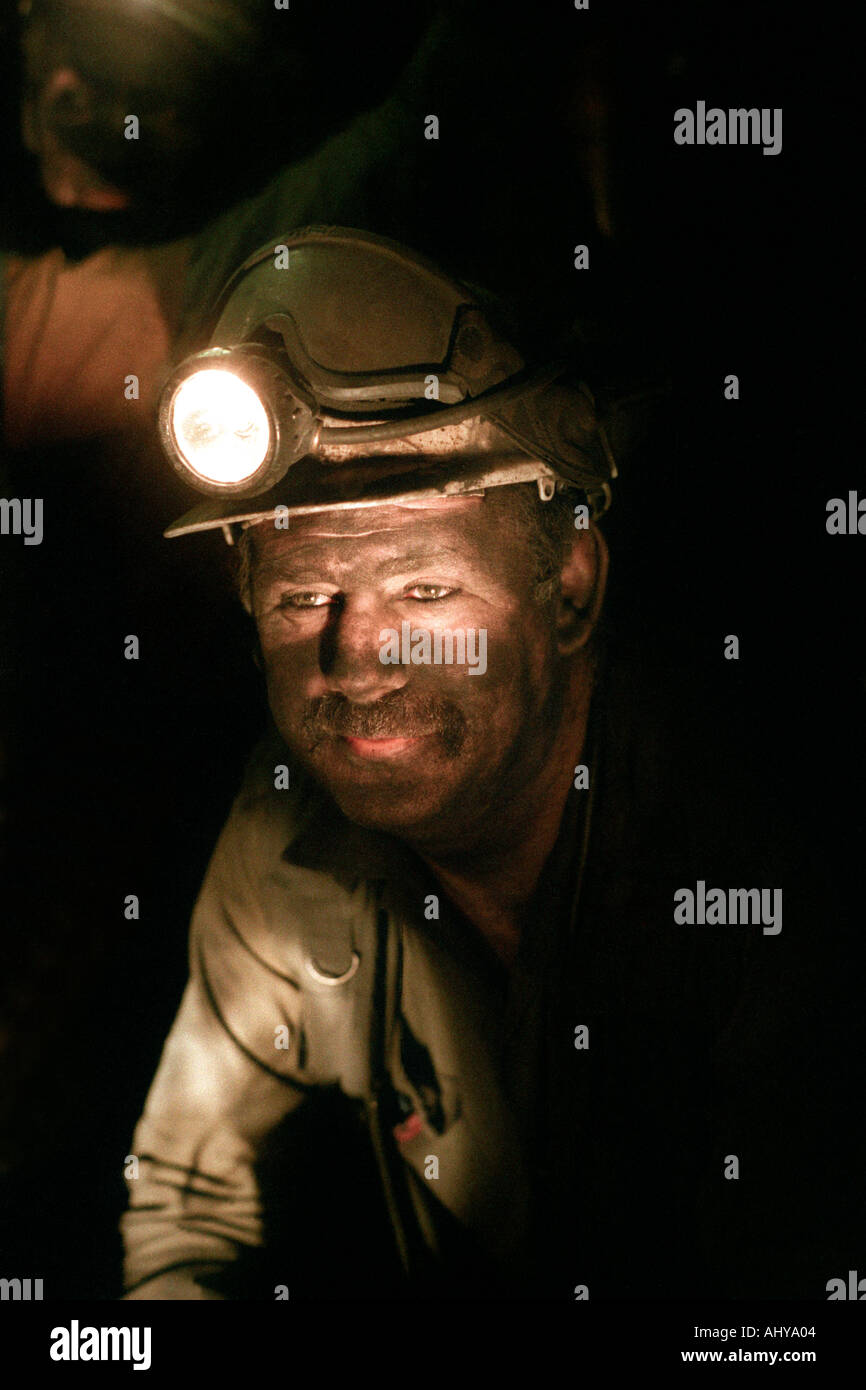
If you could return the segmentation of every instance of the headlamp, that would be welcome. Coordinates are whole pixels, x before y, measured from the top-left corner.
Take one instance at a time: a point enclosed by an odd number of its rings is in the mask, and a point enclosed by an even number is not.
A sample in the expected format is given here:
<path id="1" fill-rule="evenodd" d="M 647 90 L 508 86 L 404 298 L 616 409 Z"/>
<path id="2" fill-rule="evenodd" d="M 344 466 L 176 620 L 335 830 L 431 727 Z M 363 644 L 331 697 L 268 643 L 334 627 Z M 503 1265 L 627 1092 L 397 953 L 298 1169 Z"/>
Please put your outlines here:
<path id="1" fill-rule="evenodd" d="M 169 381 L 161 397 L 159 425 L 163 446 L 175 469 L 198 490 L 217 495 L 257 495 L 272 486 L 284 475 L 289 464 L 309 451 L 315 432 L 315 419 L 309 403 L 303 400 L 280 367 L 255 346 L 242 346 L 232 350 L 212 349 L 189 358 Z"/>
<path id="2" fill-rule="evenodd" d="M 374 424 L 349 424 L 328 428 L 314 415 L 315 406 L 295 393 L 302 389 L 288 379 L 284 368 L 248 345 L 232 350 L 212 349 L 188 359 L 166 386 L 160 402 L 160 430 L 164 447 L 175 469 L 197 489 L 211 494 L 256 496 L 279 482 L 290 468 L 318 445 L 364 445 L 416 436 L 489 413 L 493 419 L 509 403 L 534 394 L 561 374 L 562 364 L 554 361 L 465 402 Z"/>
<path id="3" fill-rule="evenodd" d="M 171 403 L 171 427 L 179 453 L 188 467 L 199 477 L 220 485 L 248 482 L 261 468 L 271 451 L 272 430 L 267 411 L 255 391 L 234 373 L 218 369 L 203 369 L 186 378 L 177 389 Z"/>

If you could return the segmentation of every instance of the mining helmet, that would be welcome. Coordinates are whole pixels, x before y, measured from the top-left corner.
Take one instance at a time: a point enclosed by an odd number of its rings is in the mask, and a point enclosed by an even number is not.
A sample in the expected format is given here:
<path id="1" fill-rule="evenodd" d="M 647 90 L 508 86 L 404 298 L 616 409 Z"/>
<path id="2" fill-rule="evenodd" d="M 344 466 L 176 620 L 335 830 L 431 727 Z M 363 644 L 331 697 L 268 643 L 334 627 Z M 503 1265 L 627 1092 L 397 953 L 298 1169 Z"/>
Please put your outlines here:
<path id="1" fill-rule="evenodd" d="M 230 544 L 237 528 L 285 515 L 483 492 L 491 487 L 535 480 L 542 501 L 564 487 L 580 493 L 594 518 L 606 511 L 616 466 L 591 393 L 564 357 L 531 368 L 498 326 L 487 295 L 445 275 L 426 258 L 388 239 L 352 229 L 313 226 L 298 231 L 252 255 L 222 290 L 205 329 L 208 346 L 182 362 L 162 391 L 159 413 L 161 443 L 174 467 L 189 484 L 211 496 L 167 529 L 170 537 L 221 527 Z"/>

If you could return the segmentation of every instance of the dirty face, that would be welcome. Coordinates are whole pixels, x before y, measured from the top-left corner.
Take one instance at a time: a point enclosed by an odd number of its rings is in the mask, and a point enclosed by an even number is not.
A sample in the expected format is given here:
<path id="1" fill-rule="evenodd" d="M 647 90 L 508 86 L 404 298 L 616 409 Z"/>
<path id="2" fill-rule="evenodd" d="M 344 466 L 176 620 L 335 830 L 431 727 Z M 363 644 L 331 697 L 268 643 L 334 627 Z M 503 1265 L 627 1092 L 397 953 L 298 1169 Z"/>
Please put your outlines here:
<path id="1" fill-rule="evenodd" d="M 267 522 L 252 529 L 251 594 L 274 719 L 288 747 L 326 788 L 350 820 L 425 845 L 475 838 L 543 766 L 559 728 L 568 666 L 558 651 L 554 623 L 535 598 L 536 571 L 528 543 L 514 527 L 504 488 L 485 496 L 293 516 L 286 532 Z M 446 630 L 458 638 L 452 650 L 460 657 L 459 633 L 466 634 L 466 660 L 448 662 Z"/>

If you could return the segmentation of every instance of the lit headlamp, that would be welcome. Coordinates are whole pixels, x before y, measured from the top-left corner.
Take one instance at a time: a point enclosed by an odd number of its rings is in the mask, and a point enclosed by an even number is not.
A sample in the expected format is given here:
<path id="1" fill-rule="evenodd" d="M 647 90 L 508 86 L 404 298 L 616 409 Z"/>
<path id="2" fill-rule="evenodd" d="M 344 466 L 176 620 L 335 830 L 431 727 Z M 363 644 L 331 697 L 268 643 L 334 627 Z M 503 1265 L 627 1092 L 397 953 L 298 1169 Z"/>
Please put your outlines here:
<path id="1" fill-rule="evenodd" d="M 167 383 L 160 400 L 159 427 L 164 450 L 177 471 L 198 490 L 217 495 L 257 495 L 281 480 L 290 465 L 310 451 L 317 430 L 313 401 L 302 399 L 302 388 L 291 382 L 280 366 L 255 345 L 243 345 L 230 350 L 214 348 L 188 359 Z"/>
<path id="2" fill-rule="evenodd" d="M 320 446 L 370 446 L 378 442 L 405 439 L 488 414 L 495 419 L 495 412 L 515 400 L 535 394 L 561 374 L 562 363 L 551 363 L 531 373 L 518 373 L 516 378 L 467 402 L 381 423 L 326 427 L 316 415 L 314 401 L 302 398 L 303 387 L 288 378 L 285 369 L 263 354 L 267 351 L 252 344 L 232 349 L 211 349 L 187 360 L 164 388 L 160 404 L 160 431 L 164 449 L 176 470 L 199 491 L 226 496 L 256 496 L 278 483 L 292 465 Z"/>

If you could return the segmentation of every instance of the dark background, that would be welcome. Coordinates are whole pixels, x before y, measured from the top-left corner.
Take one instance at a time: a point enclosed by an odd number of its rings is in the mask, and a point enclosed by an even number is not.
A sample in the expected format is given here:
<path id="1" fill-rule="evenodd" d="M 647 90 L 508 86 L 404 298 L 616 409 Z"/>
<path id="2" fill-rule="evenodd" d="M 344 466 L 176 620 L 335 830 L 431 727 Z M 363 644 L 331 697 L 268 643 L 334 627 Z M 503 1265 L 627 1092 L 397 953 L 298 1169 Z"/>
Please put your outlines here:
<path id="1" fill-rule="evenodd" d="M 609 625 L 625 644 L 639 644 L 648 682 L 713 693 L 713 734 L 730 741 L 744 781 L 770 800 L 810 866 L 817 954 L 862 980 L 856 928 L 861 920 L 864 538 L 826 535 L 826 501 L 856 488 L 864 474 L 852 417 L 857 392 L 845 332 L 860 283 L 851 236 L 853 137 L 848 132 L 842 34 L 785 4 L 627 6 L 594 0 L 589 15 L 563 4 L 510 11 L 496 4 L 452 7 L 477 79 L 419 95 L 419 111 L 440 114 L 440 142 L 421 141 L 411 187 L 396 186 L 375 227 L 514 297 L 537 338 L 579 321 L 588 343 L 593 385 L 667 385 L 624 457 L 606 530 L 612 553 Z M 45 497 L 47 525 L 42 547 L 2 539 L 6 773 L 3 824 L 0 1213 L 2 1274 L 43 1277 L 51 1297 L 115 1298 L 119 1288 L 117 1221 L 124 1199 L 121 1164 L 185 980 L 187 920 L 204 868 L 265 711 L 245 617 L 231 595 L 226 549 L 218 535 L 164 543 L 160 529 L 191 504 L 149 442 L 111 440 L 8 457 L 6 495 Z M 164 239 L 194 228 L 386 92 L 421 31 L 419 20 L 385 5 L 334 6 L 324 34 L 321 6 L 292 0 L 291 23 L 271 25 L 272 86 L 234 108 L 231 138 L 206 146 L 219 174 L 114 221 L 52 209 L 18 137 L 15 20 L 6 14 L 3 233 L 6 249 L 35 252 L 61 243 L 74 256 L 108 240 Z M 673 143 L 673 111 L 703 99 L 708 105 L 783 107 L 783 153 L 771 158 L 755 147 L 680 148 Z M 856 1039 L 843 1015 L 819 1065 L 837 1101 L 831 1140 L 844 1190 L 854 1191 Z M 608 112 L 607 143 L 599 155 L 609 194 L 610 229 L 605 235 L 587 175 L 587 130 L 573 114 L 596 88 Z M 322 1202 L 321 1244 L 333 1250 L 342 1228 Z M 331 1142 L 317 1163 L 326 1193 L 340 1144 Z M 573 270 L 573 246 L 590 244 L 591 270 Z M 125 634 L 140 636 L 141 660 L 121 659 Z M 123 898 L 140 895 L 141 921 L 124 921 Z M 740 662 L 723 660 L 724 637 L 740 636 Z M 723 400 L 724 376 L 739 376 L 740 401 Z M 852 1262 L 863 1244 L 852 1205 Z M 281 44 L 295 82 L 279 81 Z"/>

